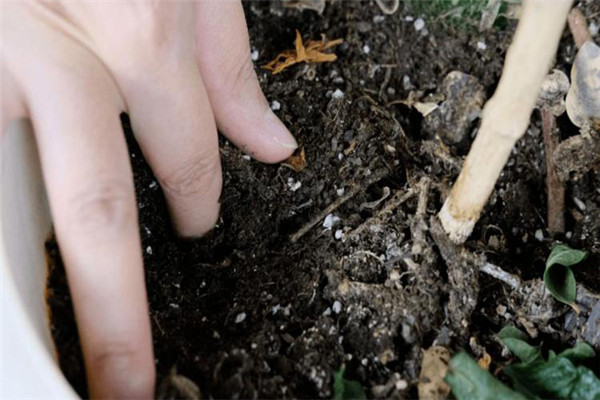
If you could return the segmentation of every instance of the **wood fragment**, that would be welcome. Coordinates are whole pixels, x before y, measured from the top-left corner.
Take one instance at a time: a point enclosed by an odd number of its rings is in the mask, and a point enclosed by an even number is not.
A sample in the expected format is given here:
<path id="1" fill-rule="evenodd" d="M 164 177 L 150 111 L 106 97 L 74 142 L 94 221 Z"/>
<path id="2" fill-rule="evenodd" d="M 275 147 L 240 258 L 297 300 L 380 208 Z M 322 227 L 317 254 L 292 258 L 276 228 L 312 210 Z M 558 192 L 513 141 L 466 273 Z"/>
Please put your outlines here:
<path id="1" fill-rule="evenodd" d="M 545 147 L 546 169 L 547 203 L 547 224 L 549 232 L 553 234 L 565 232 L 565 190 L 564 185 L 559 178 L 556 168 L 553 162 L 553 155 L 559 143 L 559 138 L 556 123 L 556 118 L 548 108 L 541 109 L 543 137 Z"/>
<path id="2" fill-rule="evenodd" d="M 381 169 L 372 173 L 368 181 L 364 184 L 354 184 L 346 194 L 338 198 L 303 226 L 296 232 L 290 236 L 290 241 L 295 242 L 301 238 L 323 219 L 349 200 L 351 199 L 359 193 L 365 190 L 369 186 L 377 182 L 387 175 L 388 173 L 387 169 Z"/>

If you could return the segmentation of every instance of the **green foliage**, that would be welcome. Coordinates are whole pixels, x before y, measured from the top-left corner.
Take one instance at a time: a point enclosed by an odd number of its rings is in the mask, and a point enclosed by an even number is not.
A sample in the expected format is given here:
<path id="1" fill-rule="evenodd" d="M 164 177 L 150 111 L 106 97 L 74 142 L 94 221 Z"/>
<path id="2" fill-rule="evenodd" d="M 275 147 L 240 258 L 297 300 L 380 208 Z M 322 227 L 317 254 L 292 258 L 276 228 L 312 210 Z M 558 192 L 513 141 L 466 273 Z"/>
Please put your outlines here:
<path id="1" fill-rule="evenodd" d="M 451 359 L 445 381 L 450 385 L 453 395 L 458 400 L 470 400 L 474 399 L 485 400 L 525 400 L 525 398 L 505 385 L 494 377 L 487 371 L 481 368 L 468 354 L 461 352 L 456 355 Z"/>
<path id="2" fill-rule="evenodd" d="M 576 297 L 576 283 L 574 275 L 570 267 L 583 261 L 587 255 L 586 251 L 573 249 L 566 245 L 558 243 L 554 245 L 546 262 L 546 267 L 543 278 L 545 286 L 549 291 L 558 301 L 574 306 Z"/>
<path id="3" fill-rule="evenodd" d="M 366 395 L 363 388 L 359 382 L 348 380 L 344 378 L 345 368 L 342 366 L 339 371 L 334 373 L 334 393 L 333 400 L 362 400 L 366 399 Z"/>
<path id="4" fill-rule="evenodd" d="M 552 351 L 546 361 L 542 355 L 540 348 L 529 344 L 525 341 L 526 335 L 514 327 L 504 327 L 497 336 L 520 361 L 504 367 L 503 373 L 511 379 L 513 389 L 507 387 L 486 371 L 480 368 L 474 360 L 464 353 L 458 354 L 452 358 L 446 380 L 451 387 L 453 393 L 457 400 L 470 399 L 502 399 L 549 398 L 579 400 L 600 400 L 600 379 L 589 369 L 579 363 L 595 358 L 595 353 L 592 347 L 585 343 L 579 343 L 574 347 L 557 354 Z"/>

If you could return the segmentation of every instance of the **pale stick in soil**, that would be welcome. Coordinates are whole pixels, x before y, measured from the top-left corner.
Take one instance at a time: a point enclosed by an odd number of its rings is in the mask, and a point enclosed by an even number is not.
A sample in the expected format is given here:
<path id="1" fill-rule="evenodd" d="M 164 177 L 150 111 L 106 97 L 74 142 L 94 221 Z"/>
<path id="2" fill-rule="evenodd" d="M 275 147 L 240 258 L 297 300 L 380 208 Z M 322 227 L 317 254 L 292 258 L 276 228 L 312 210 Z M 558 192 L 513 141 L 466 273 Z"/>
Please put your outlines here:
<path id="1" fill-rule="evenodd" d="M 497 89 L 494 95 L 487 103 L 482 113 L 482 120 L 479 132 L 466 159 L 461 172 L 439 214 L 442 225 L 452 241 L 456 243 L 463 243 L 471 233 L 492 190 L 516 142 L 524 133 L 528 127 L 541 85 L 549 69 L 556 52 L 558 45 L 572 1 L 568 0 L 547 1 L 533 0 L 525 0 L 521 18 L 506 57 L 503 72 Z"/>

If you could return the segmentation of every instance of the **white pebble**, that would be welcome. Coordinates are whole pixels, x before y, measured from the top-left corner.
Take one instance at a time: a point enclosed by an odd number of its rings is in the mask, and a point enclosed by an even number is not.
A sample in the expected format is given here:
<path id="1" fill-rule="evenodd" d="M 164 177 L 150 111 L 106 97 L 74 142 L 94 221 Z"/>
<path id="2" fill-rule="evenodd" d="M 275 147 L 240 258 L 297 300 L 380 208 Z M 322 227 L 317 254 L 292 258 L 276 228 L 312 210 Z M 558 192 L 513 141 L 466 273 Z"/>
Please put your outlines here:
<path id="1" fill-rule="evenodd" d="M 328 308 L 324 311 L 322 315 L 324 316 L 328 316 L 331 315 L 331 311 L 332 312 L 330 307 L 326 307 Z"/>
<path id="2" fill-rule="evenodd" d="M 278 100 L 273 100 L 271 104 L 271 108 L 273 111 L 277 111 L 280 110 L 281 106 L 280 102 L 276 101 Z"/>
<path id="3" fill-rule="evenodd" d="M 342 238 L 343 234 L 343 233 L 342 229 L 339 229 L 335 231 L 334 236 L 336 240 L 340 240 Z"/>
<path id="4" fill-rule="evenodd" d="M 540 229 L 539 229 L 535 231 L 535 239 L 539 241 L 543 241 L 544 239 L 544 235 L 542 230 Z"/>
<path id="5" fill-rule="evenodd" d="M 337 196 L 340 197 L 344 195 L 345 191 L 345 189 L 343 188 L 339 188 L 341 189 L 337 189 L 336 192 Z"/>
<path id="6" fill-rule="evenodd" d="M 336 312 L 334 313 L 339 314 L 341 312 L 342 308 L 342 304 L 338 301 L 337 300 L 333 303 L 332 308 L 333 312 Z"/>
<path id="7" fill-rule="evenodd" d="M 395 384 L 395 389 L 401 391 L 399 390 L 403 390 L 407 389 L 408 385 L 407 381 L 402 379 L 399 379 Z"/>
<path id="8" fill-rule="evenodd" d="M 275 305 L 272 309 L 272 313 L 273 315 L 277 314 L 277 313 L 280 309 L 281 308 L 280 304 Z"/>
<path id="9" fill-rule="evenodd" d="M 147 254 L 151 255 L 153 254 L 153 250 L 151 246 L 147 246 L 146 251 Z"/>
<path id="10" fill-rule="evenodd" d="M 257 61 L 259 57 L 259 51 L 255 49 L 251 52 L 251 57 L 252 61 Z"/>
<path id="11" fill-rule="evenodd" d="M 325 218 L 323 223 L 323 227 L 326 229 L 330 229 L 334 226 L 338 224 L 341 220 L 339 217 L 333 214 L 328 214 Z"/>
<path id="12" fill-rule="evenodd" d="M 565 236 L 567 239 L 571 239 L 573 235 L 574 234 L 570 231 L 566 232 Z"/>
<path id="13" fill-rule="evenodd" d="M 583 212 L 584 211 L 587 209 L 586 205 L 583 201 L 576 197 L 573 197 L 573 200 L 578 209 Z"/>
<path id="14" fill-rule="evenodd" d="M 405 17 L 405 21 L 410 22 L 414 21 L 414 17 L 409 15 Z"/>
<path id="15" fill-rule="evenodd" d="M 241 312 L 243 313 L 240 313 L 236 316 L 235 321 L 236 324 L 242 323 L 246 318 L 246 316 L 247 316 L 245 312 Z"/>
<path id="16" fill-rule="evenodd" d="M 409 76 L 408 75 L 404 75 L 402 79 L 402 83 L 405 90 L 410 88 L 411 87 L 412 87 L 411 81 Z"/>
<path id="17" fill-rule="evenodd" d="M 150 183 L 149 188 L 152 189 L 156 188 L 158 186 L 156 181 L 154 181 Z"/>
<path id="18" fill-rule="evenodd" d="M 414 21 L 414 27 L 417 32 L 422 30 L 425 26 L 425 21 L 421 18 L 419 18 Z"/>
<path id="19" fill-rule="evenodd" d="M 255 343 L 251 343 L 250 347 L 252 348 L 250 349 L 255 349 L 257 348 L 257 344 Z"/>
<path id="20" fill-rule="evenodd" d="M 301 186 L 301 182 L 299 181 L 295 181 L 294 178 L 290 177 L 287 182 L 288 188 L 293 192 L 297 191 Z"/>
<path id="21" fill-rule="evenodd" d="M 363 366 L 367 366 L 368 362 L 368 360 L 369 359 L 365 358 L 361 360 L 361 363 Z"/>
<path id="22" fill-rule="evenodd" d="M 597 35 L 599 31 L 599 27 L 598 24 L 594 21 L 593 21 L 589 24 L 588 29 L 592 37 L 598 36 Z"/>
<path id="23" fill-rule="evenodd" d="M 373 22 L 376 23 L 380 23 L 384 21 L 385 20 L 385 16 L 383 15 L 375 15 L 373 18 Z"/>
<path id="24" fill-rule="evenodd" d="M 370 47 L 368 45 L 364 45 L 362 49 L 364 54 L 369 54 L 370 52 Z"/>
<path id="25" fill-rule="evenodd" d="M 343 153 L 338 153 L 338 159 L 339 161 L 343 160 L 344 156 Z"/>
<path id="26" fill-rule="evenodd" d="M 344 96 L 344 92 L 339 89 L 336 89 L 332 94 L 332 98 L 335 99 L 339 99 L 343 97 Z"/>
<path id="27" fill-rule="evenodd" d="M 250 161 L 251 160 L 251 156 L 247 155 L 242 155 L 242 158 L 247 161 Z"/>
<path id="28" fill-rule="evenodd" d="M 482 41 L 478 41 L 477 44 L 477 48 L 480 50 L 485 50 L 487 48 L 487 44 L 486 43 Z"/>

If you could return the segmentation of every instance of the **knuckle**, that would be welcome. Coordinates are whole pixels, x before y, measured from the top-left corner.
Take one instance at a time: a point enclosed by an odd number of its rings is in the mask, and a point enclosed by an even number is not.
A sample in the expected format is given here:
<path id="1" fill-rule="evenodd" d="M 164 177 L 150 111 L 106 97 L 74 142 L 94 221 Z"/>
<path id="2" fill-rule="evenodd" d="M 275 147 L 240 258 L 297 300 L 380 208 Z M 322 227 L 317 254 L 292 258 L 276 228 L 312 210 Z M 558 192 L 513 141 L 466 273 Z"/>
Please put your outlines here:
<path id="1" fill-rule="evenodd" d="M 67 221 L 66 228 L 70 230 L 101 231 L 108 229 L 118 229 L 134 220 L 136 211 L 133 188 L 131 184 L 126 183 L 114 180 L 95 182 L 91 185 L 88 185 L 77 192 L 69 199 L 66 205 Z"/>
<path id="2" fill-rule="evenodd" d="M 218 150 L 210 154 L 204 154 L 200 153 L 179 164 L 178 168 L 171 172 L 158 177 L 160 184 L 167 195 L 171 195 L 185 197 L 200 195 L 221 179 L 221 168 Z"/>

